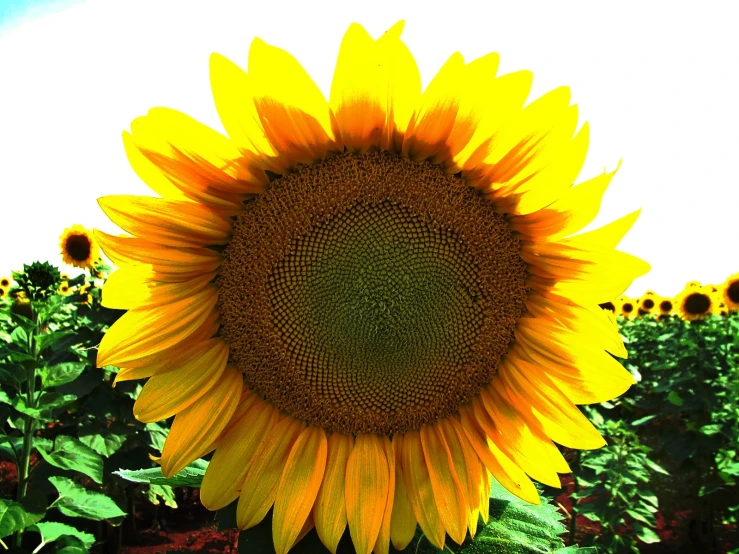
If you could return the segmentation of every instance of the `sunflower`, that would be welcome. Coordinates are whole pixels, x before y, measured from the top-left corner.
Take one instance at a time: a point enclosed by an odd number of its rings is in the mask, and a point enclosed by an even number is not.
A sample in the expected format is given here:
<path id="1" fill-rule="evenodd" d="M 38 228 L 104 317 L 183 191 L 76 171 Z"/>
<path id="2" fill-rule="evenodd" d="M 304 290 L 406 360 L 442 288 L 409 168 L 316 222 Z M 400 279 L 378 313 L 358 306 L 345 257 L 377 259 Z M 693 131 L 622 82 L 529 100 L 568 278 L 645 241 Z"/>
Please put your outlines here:
<path id="1" fill-rule="evenodd" d="M 63 281 L 68 281 L 69 279 L 69 275 L 65 273 L 61 273 L 60 276 L 60 277 L 62 280 Z"/>
<path id="2" fill-rule="evenodd" d="M 64 295 L 68 295 L 70 292 L 70 288 L 67 281 L 63 280 L 59 286 L 58 290 L 59 294 Z"/>
<path id="3" fill-rule="evenodd" d="M 641 315 L 647 315 L 656 312 L 657 305 L 659 300 L 659 298 L 654 291 L 649 290 L 645 292 L 643 296 L 639 299 L 638 306 L 638 313 Z"/>
<path id="4" fill-rule="evenodd" d="M 7 296 L 8 290 L 8 289 L 2 286 L 0 286 L 0 298 L 4 298 Z"/>
<path id="5" fill-rule="evenodd" d="M 709 286 L 693 287 L 687 287 L 675 298 L 675 306 L 680 316 L 687 321 L 692 321 L 705 318 L 711 314 L 718 314 L 719 299 L 716 293 L 712 292 Z"/>
<path id="6" fill-rule="evenodd" d="M 0 279 L 0 287 L 1 287 L 7 290 L 10 287 L 11 283 L 11 279 L 8 277 L 3 277 L 1 278 Z"/>
<path id="7" fill-rule="evenodd" d="M 638 299 L 633 299 L 623 296 L 618 299 L 618 303 L 619 309 L 618 314 L 628 319 L 634 317 L 638 314 L 637 308 L 638 304 Z"/>
<path id="8" fill-rule="evenodd" d="M 739 311 L 739 273 L 735 273 L 727 279 L 720 287 L 720 292 L 722 296 L 723 302 L 728 310 L 729 311 Z"/>
<path id="9" fill-rule="evenodd" d="M 659 299 L 658 306 L 660 316 L 668 316 L 672 314 L 674 309 L 674 303 L 673 299 L 664 297 Z"/>
<path id="10" fill-rule="evenodd" d="M 71 227 L 65 229 L 60 238 L 60 247 L 64 263 L 82 268 L 90 267 L 93 263 L 99 259 L 99 248 L 93 236 L 92 232 L 80 225 L 76 224 Z"/>
<path id="11" fill-rule="evenodd" d="M 626 391 L 634 380 L 611 355 L 627 355 L 617 330 L 597 305 L 619 296 L 649 265 L 614 248 L 639 216 L 637 211 L 597 230 L 573 235 L 595 218 L 612 172 L 574 186 L 589 144 L 587 124 L 576 133 L 578 115 L 567 88 L 558 88 L 524 107 L 533 77 L 526 71 L 495 77 L 499 57 L 493 53 L 468 63 L 454 53 L 422 93 L 416 62 L 400 38 L 402 22 L 374 41 L 360 25 L 351 25 L 342 41 L 329 102 L 291 54 L 257 39 L 251 43 L 248 74 L 218 54 L 211 57 L 211 83 L 217 109 L 229 138 L 169 108 L 152 110 L 123 135 L 127 155 L 136 172 L 161 197 L 107 196 L 98 201 L 108 217 L 133 237 L 94 234 L 117 267 L 103 288 L 103 306 L 128 310 L 107 332 L 99 347 L 97 364 L 121 366 L 116 380 L 149 378 L 134 406 L 135 417 L 148 423 L 176 416 L 160 458 L 163 473 L 170 477 L 196 458 L 215 450 L 200 489 L 203 505 L 214 511 L 238 499 L 237 522 L 242 530 L 254 526 L 271 510 L 275 551 L 283 554 L 311 527 L 333 553 L 346 527 L 358 554 L 406 548 L 419 524 L 431 543 L 442 549 L 447 535 L 458 544 L 475 531 L 479 514 L 486 522 L 491 473 L 509 491 L 532 503 L 540 502 L 531 478 L 556 487 L 569 467 L 555 444 L 590 450 L 606 443 L 575 405 L 608 400 Z"/>

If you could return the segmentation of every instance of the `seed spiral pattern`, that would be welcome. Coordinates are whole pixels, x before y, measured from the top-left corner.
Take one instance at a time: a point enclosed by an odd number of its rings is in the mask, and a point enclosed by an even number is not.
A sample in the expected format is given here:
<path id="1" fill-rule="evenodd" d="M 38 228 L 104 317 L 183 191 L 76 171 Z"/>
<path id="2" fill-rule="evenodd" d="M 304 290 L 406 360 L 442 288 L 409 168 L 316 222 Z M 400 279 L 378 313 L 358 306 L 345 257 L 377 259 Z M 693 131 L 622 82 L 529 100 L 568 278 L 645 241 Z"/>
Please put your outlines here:
<path id="1" fill-rule="evenodd" d="M 248 385 L 290 415 L 333 432 L 390 434 L 407 432 L 454 413 L 460 404 L 471 400 L 492 377 L 513 336 L 515 324 L 525 310 L 527 265 L 520 259 L 518 240 L 513 237 L 503 215 L 459 177 L 446 174 L 436 165 L 415 162 L 386 153 L 353 154 L 347 152 L 276 178 L 265 193 L 247 202 L 245 212 L 237 218 L 217 281 L 222 322 L 221 334 L 230 346 L 231 360 L 242 372 Z"/>

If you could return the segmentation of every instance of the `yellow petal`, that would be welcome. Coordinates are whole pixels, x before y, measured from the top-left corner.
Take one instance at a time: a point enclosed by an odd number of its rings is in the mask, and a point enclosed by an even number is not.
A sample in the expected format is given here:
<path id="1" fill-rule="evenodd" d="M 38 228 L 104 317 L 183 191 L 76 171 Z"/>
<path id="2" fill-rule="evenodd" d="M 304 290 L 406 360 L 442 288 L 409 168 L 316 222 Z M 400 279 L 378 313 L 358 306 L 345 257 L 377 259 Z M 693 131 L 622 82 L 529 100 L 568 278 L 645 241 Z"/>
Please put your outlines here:
<path id="1" fill-rule="evenodd" d="M 376 542 L 380 529 L 387 501 L 389 481 L 388 466 L 383 445 L 376 435 L 361 434 L 356 437 L 355 443 L 347 462 L 345 499 L 350 533 L 357 554 L 369 554 Z"/>
<path id="2" fill-rule="evenodd" d="M 480 503 L 480 515 L 486 525 L 489 520 L 489 505 L 491 490 L 491 475 L 480 461 L 481 472 Z"/>
<path id="3" fill-rule="evenodd" d="M 136 418 L 147 423 L 166 419 L 188 407 L 210 390 L 222 376 L 228 359 L 228 347 L 219 337 L 202 342 L 202 347 L 178 368 L 159 375 L 152 376 L 147 382 L 135 402 L 133 411 Z"/>
<path id="4" fill-rule="evenodd" d="M 426 461 L 424 457 L 420 437 L 417 430 L 404 434 L 402 445 L 402 466 L 409 499 L 415 518 L 419 523 L 428 540 L 439 549 L 444 549 L 445 529 L 437 509 Z"/>
<path id="5" fill-rule="evenodd" d="M 104 252 L 117 266 L 136 265 L 159 274 L 159 280 L 173 282 L 188 280 L 215 271 L 221 264 L 221 255 L 214 251 L 206 248 L 176 248 L 166 247 L 141 238 L 116 237 L 94 229 L 94 235 Z"/>
<path id="6" fill-rule="evenodd" d="M 431 485 L 439 514 L 447 533 L 456 543 L 461 545 L 465 538 L 467 526 L 466 491 L 466 483 L 464 487 L 455 470 L 451 454 L 444 438 L 436 428 L 436 424 L 426 424 L 420 428 L 421 443 L 429 474 Z"/>
<path id="7" fill-rule="evenodd" d="M 219 438 L 218 445 L 206 471 L 200 490 L 200 499 L 204 506 L 212 512 L 229 504 L 239 496 L 239 490 L 246 474 L 265 441 L 272 435 L 280 412 L 262 401 L 256 401 L 242 417 L 231 423 L 229 429 Z"/>
<path id="8" fill-rule="evenodd" d="M 98 367 L 110 365 L 126 366 L 126 362 L 159 352 L 180 343 L 205 324 L 215 308 L 217 293 L 214 286 L 209 285 L 202 291 L 182 300 L 161 307 L 129 310 L 115 322 L 105 334 L 99 346 L 97 359 Z"/>
<path id="9" fill-rule="evenodd" d="M 148 308 L 165 305 L 189 297 L 205 288 L 207 284 L 215 278 L 216 273 L 212 272 L 186 281 L 170 283 L 159 281 L 156 274 L 145 268 L 138 266 L 125 266 L 112 272 L 105 283 L 102 290 L 102 305 L 107 308 L 128 310 L 138 308 Z"/>
<path id="10" fill-rule="evenodd" d="M 516 496 L 533 504 L 540 504 L 540 500 L 536 489 L 526 474 L 491 441 L 487 439 L 484 432 L 479 426 L 470 412 L 464 408 L 460 410 L 461 423 L 453 418 L 449 418 L 458 436 L 467 438 L 482 462 L 504 488 Z"/>
<path id="11" fill-rule="evenodd" d="M 218 381 L 208 392 L 176 415 L 162 451 L 161 462 L 162 471 L 168 479 L 190 463 L 210 451 L 214 442 L 231 418 L 237 406 L 241 393 L 243 378 L 240 372 L 232 367 L 227 367 Z"/>
<path id="12" fill-rule="evenodd" d="M 450 158 L 448 141 L 456 122 L 460 104 L 458 91 L 459 87 L 459 81 L 463 79 L 464 69 L 464 62 L 461 54 L 455 53 L 449 58 L 426 88 L 411 119 L 404 137 L 402 148 L 403 155 L 415 161 L 421 161 L 436 156 Z"/>
<path id="13" fill-rule="evenodd" d="M 565 244 L 584 249 L 590 247 L 594 247 L 604 249 L 615 248 L 634 224 L 641 212 L 641 208 L 597 229 L 569 237 L 561 241 Z"/>
<path id="14" fill-rule="evenodd" d="M 128 195 L 109 195 L 97 199 L 99 204 L 108 217 L 117 225 L 131 234 L 162 245 L 177 247 L 197 247 L 227 243 L 232 233 L 231 220 L 214 209 L 198 203 Z"/>
<path id="15" fill-rule="evenodd" d="M 313 511 L 314 522 L 318 536 L 324 545 L 334 554 L 347 524 L 346 505 L 344 498 L 346 469 L 347 461 L 353 445 L 353 437 L 337 433 L 328 438 L 328 450 L 326 468 L 326 472 L 317 497 Z"/>
<path id="16" fill-rule="evenodd" d="M 406 128 L 416 102 L 420 95 L 420 75 L 410 52 L 400 39 L 403 22 L 399 22 L 379 39 L 374 41 L 360 24 L 352 23 L 342 41 L 330 95 L 330 106 L 335 116 L 334 126 L 336 135 L 348 149 L 362 152 L 371 147 L 389 150 L 398 139 L 398 135 Z"/>
<path id="17" fill-rule="evenodd" d="M 275 500 L 283 471 L 293 445 L 305 427 L 302 423 L 289 416 L 279 421 L 257 452 L 248 470 L 241 486 L 241 493 L 237 509 L 237 523 L 240 529 L 247 529 L 259 523 L 266 515 Z"/>
<path id="18" fill-rule="evenodd" d="M 392 440 L 392 444 L 396 470 L 395 481 L 395 488 L 390 527 L 390 538 L 393 545 L 396 550 L 404 550 L 412 540 L 416 532 L 417 522 L 412 509 L 405 481 L 401 458 L 402 448 L 402 436 L 396 434 Z"/>
<path id="19" fill-rule="evenodd" d="M 607 444 L 597 430 L 577 408 L 542 372 L 538 372 L 535 366 L 523 360 L 516 359 L 505 365 L 507 370 L 498 374 L 518 412 L 532 425 L 538 423 L 548 437 L 558 443 L 571 448 L 584 449 L 597 449 Z"/>
<path id="20" fill-rule="evenodd" d="M 387 436 L 380 437 L 388 466 L 388 491 L 387 500 L 378 537 L 373 549 L 373 554 L 388 554 L 390 543 L 390 530 L 394 498 L 395 494 L 396 472 L 395 455 L 391 441 Z"/>
<path id="21" fill-rule="evenodd" d="M 249 51 L 248 74 L 253 93 L 253 100 L 266 136 L 279 154 L 286 160 L 287 167 L 300 163 L 310 163 L 324 158 L 328 150 L 335 148 L 329 105 L 320 90 L 294 57 L 282 49 L 269 45 L 257 38 L 253 40 Z"/>
<path id="22" fill-rule="evenodd" d="M 245 71 L 223 56 L 213 53 L 210 59 L 210 76 L 212 93 L 218 114 L 227 133 L 240 149 L 262 156 L 272 156 L 276 154 L 265 134 L 252 98 L 254 91 L 249 77 Z"/>
<path id="23" fill-rule="evenodd" d="M 287 460 L 280 481 L 274 504 L 272 524 L 274 545 L 277 554 L 285 554 L 295 543 L 313 507 L 326 469 L 327 451 L 327 438 L 322 428 L 312 426 L 303 430 L 294 443 Z"/>

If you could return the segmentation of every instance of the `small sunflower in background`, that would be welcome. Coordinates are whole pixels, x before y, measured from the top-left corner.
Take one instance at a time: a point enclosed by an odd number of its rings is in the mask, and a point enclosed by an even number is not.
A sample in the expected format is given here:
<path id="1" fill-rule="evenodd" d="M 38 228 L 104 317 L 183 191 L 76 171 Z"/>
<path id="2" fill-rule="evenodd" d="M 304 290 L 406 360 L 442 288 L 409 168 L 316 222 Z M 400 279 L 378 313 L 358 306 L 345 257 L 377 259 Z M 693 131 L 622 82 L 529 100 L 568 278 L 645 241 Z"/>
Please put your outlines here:
<path id="1" fill-rule="evenodd" d="M 712 314 L 718 313 L 718 306 L 720 302 L 716 293 L 713 293 L 709 287 L 686 287 L 675 299 L 676 310 L 680 317 L 687 321 L 693 321 L 705 318 Z"/>
<path id="2" fill-rule="evenodd" d="M 739 273 L 735 273 L 727 279 L 720 287 L 720 293 L 726 307 L 730 312 L 739 311 Z"/>
<path id="3" fill-rule="evenodd" d="M 0 288 L 9 289 L 12 281 L 9 277 L 4 277 L 0 278 Z"/>
<path id="4" fill-rule="evenodd" d="M 674 314 L 674 303 L 672 298 L 661 297 L 658 302 L 658 307 L 660 316 L 668 316 Z"/>
<path id="5" fill-rule="evenodd" d="M 60 276 L 60 278 L 64 281 L 69 281 L 69 275 L 65 273 L 61 273 Z"/>
<path id="6" fill-rule="evenodd" d="M 644 293 L 638 302 L 638 311 L 639 315 L 648 315 L 656 312 L 657 308 L 657 303 L 659 299 L 658 295 L 653 291 L 649 290 Z"/>
<path id="7" fill-rule="evenodd" d="M 99 259 L 100 255 L 99 248 L 94 238 L 93 232 L 76 223 L 72 227 L 65 229 L 60 238 L 60 245 L 63 261 L 67 264 L 81 268 L 86 268 L 90 267 Z"/>
<path id="8" fill-rule="evenodd" d="M 71 291 L 68 282 L 64 279 L 59 286 L 58 290 L 59 294 L 67 296 Z"/>
<path id="9" fill-rule="evenodd" d="M 95 233 L 105 252 L 118 267 L 103 287 L 102 305 L 128 311 L 110 327 L 99 346 L 97 364 L 120 366 L 116 381 L 149 378 L 134 405 L 134 415 L 145 423 L 175 417 L 161 455 L 161 469 L 167 477 L 215 449 L 199 493 L 204 506 L 215 511 L 238 499 L 236 519 L 241 530 L 255 526 L 271 511 L 275 552 L 284 554 L 314 525 L 321 541 L 334 553 L 347 526 L 357 554 L 387 554 L 390 543 L 404 550 L 420 525 L 429 542 L 443 550 L 447 534 L 458 545 L 475 532 L 479 515 L 486 521 L 491 473 L 507 490 L 531 503 L 540 502 L 531 478 L 559 488 L 559 474 L 571 471 L 555 443 L 582 449 L 600 448 L 606 442 L 575 405 L 600 402 L 622 394 L 635 381 L 612 355 L 627 356 L 617 329 L 598 305 L 619 296 L 649 265 L 615 248 L 639 215 L 637 211 L 592 232 L 579 232 L 595 218 L 613 173 L 604 173 L 573 187 L 588 148 L 588 126 L 579 127 L 568 89 L 563 87 L 527 103 L 532 76 L 526 71 L 495 77 L 499 56 L 490 54 L 468 63 L 454 53 L 423 92 L 415 59 L 400 38 L 402 22 L 375 40 L 359 25 L 351 25 L 342 42 L 329 101 L 291 54 L 255 38 L 248 56 L 248 73 L 218 54 L 211 57 L 211 87 L 228 138 L 179 112 L 158 107 L 133 123 L 123 142 L 134 170 L 161 198 L 119 195 L 98 199 L 103 211 L 132 237 Z"/>
<path id="10" fill-rule="evenodd" d="M 0 286 L 0 299 L 4 298 L 8 296 L 8 289 L 4 287 Z"/>
<path id="11" fill-rule="evenodd" d="M 617 305 L 618 309 L 618 314 L 627 319 L 634 317 L 638 314 L 637 308 L 638 304 L 638 299 L 634 299 L 624 296 L 623 296 L 618 299 Z"/>

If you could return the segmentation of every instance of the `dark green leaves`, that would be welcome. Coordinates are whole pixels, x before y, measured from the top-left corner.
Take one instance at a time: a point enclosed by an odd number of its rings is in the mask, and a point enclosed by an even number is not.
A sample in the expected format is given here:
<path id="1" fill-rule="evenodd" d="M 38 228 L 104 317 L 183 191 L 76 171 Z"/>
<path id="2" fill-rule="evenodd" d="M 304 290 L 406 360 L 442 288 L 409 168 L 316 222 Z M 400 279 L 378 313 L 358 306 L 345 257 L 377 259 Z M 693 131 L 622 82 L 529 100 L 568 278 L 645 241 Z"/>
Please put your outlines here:
<path id="1" fill-rule="evenodd" d="M 91 548 L 95 541 L 94 536 L 88 533 L 80 531 L 72 526 L 63 523 L 55 522 L 40 522 L 28 527 L 28 531 L 35 531 L 41 535 L 41 546 L 56 541 L 62 537 L 75 537 L 83 544 L 86 549 Z"/>
<path id="2" fill-rule="evenodd" d="M 84 371 L 86 364 L 82 362 L 65 362 L 53 366 L 43 367 L 39 372 L 43 388 L 53 387 L 65 384 L 74 380 Z"/>
<path id="3" fill-rule="evenodd" d="M 33 494 L 29 494 L 19 502 L 15 502 L 7 499 L 0 499 L 0 539 L 25 528 L 39 521 L 44 517 L 46 509 L 46 503 L 45 498 L 41 495 Z"/>
<path id="4" fill-rule="evenodd" d="M 138 470 L 125 470 L 121 469 L 112 473 L 128 481 L 158 485 L 181 486 L 186 486 L 199 488 L 206 470 L 208 463 L 202 460 L 197 460 L 185 468 L 169 479 L 165 478 L 159 467 L 155 468 Z"/>

